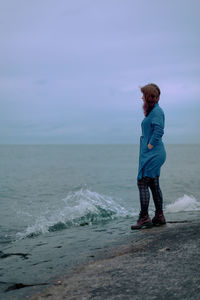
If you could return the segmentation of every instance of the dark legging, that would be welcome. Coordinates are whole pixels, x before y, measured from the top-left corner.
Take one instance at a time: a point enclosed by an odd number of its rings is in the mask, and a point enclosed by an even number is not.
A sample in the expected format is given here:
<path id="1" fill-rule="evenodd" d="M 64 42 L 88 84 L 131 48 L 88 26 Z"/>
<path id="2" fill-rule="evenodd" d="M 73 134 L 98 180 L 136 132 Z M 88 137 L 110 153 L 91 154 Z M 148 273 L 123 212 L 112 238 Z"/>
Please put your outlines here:
<path id="1" fill-rule="evenodd" d="M 140 180 L 137 181 L 138 189 L 139 187 L 140 200 L 141 208 L 141 212 L 146 213 L 148 212 L 149 203 L 150 199 L 149 187 L 150 187 L 152 194 L 154 203 L 156 210 L 157 211 L 158 211 L 162 210 L 163 200 L 162 193 L 159 184 L 159 176 L 154 177 L 156 178 L 144 177 Z"/>

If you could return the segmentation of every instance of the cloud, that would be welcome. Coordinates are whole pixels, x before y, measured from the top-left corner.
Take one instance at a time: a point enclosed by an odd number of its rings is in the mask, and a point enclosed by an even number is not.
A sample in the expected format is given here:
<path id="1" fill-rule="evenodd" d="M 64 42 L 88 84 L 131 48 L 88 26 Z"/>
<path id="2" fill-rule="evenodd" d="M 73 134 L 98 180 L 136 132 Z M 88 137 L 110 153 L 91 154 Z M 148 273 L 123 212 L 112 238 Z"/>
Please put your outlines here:
<path id="1" fill-rule="evenodd" d="M 43 79 L 39 79 L 37 80 L 36 80 L 33 82 L 37 85 L 43 85 L 47 84 L 47 80 Z"/>
<path id="2" fill-rule="evenodd" d="M 198 131 L 192 124 L 184 123 L 185 114 L 186 110 L 193 122 L 197 122 L 198 118 L 196 112 L 199 108 L 199 79 L 200 75 L 199 52 L 200 48 L 199 35 L 200 22 L 198 12 L 200 7 L 200 3 L 194 0 L 181 2 L 181 14 L 179 0 L 164 3 L 158 0 L 147 1 L 141 0 L 111 1 L 59 1 L 56 5 L 54 0 L 34 1 L 27 1 L 21 0 L 16 2 L 5 1 L 0 3 L 0 19 L 2 23 L 0 28 L 1 40 L 0 99 L 1 103 L 0 120 L 3 129 L 0 136 L 2 141 L 18 142 L 16 137 L 20 137 L 20 141 L 41 141 L 41 137 L 50 142 L 59 141 L 84 141 L 125 141 L 136 139 L 140 133 L 140 122 L 143 117 L 141 106 L 141 95 L 139 87 L 149 82 L 156 82 L 161 88 L 161 103 L 175 129 L 181 120 L 183 128 L 187 126 L 186 134 L 191 136 Z M 169 132 L 168 140 L 175 140 L 176 130 Z M 121 128 L 117 136 L 116 128 Z M 185 138 L 181 132 L 180 140 Z"/>

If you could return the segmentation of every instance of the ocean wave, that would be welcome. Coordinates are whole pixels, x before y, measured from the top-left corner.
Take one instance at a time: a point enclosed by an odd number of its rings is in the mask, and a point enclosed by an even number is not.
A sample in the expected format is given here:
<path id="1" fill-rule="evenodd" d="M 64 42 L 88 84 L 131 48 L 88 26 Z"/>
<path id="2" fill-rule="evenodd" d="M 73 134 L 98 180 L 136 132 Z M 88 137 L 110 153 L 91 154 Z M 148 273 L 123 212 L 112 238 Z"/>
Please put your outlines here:
<path id="1" fill-rule="evenodd" d="M 165 210 L 167 212 L 174 213 L 172 212 L 190 211 L 196 211 L 200 210 L 200 202 L 195 199 L 195 197 L 184 194 L 184 196 L 177 199 L 174 203 L 166 205 Z"/>
<path id="2" fill-rule="evenodd" d="M 111 197 L 94 192 L 86 188 L 82 188 L 77 191 L 72 192 L 68 194 L 66 198 L 62 199 L 63 207 L 59 209 L 55 210 L 47 215 L 41 215 L 36 219 L 34 224 L 29 226 L 22 232 L 18 232 L 16 235 L 17 239 L 20 239 L 28 237 L 32 237 L 49 232 L 61 230 L 67 228 L 74 226 L 79 226 L 90 225 L 96 223 L 102 222 L 113 219 L 119 217 L 123 217 L 136 215 L 137 213 L 128 211 L 123 207 L 115 202 L 115 200 Z"/>

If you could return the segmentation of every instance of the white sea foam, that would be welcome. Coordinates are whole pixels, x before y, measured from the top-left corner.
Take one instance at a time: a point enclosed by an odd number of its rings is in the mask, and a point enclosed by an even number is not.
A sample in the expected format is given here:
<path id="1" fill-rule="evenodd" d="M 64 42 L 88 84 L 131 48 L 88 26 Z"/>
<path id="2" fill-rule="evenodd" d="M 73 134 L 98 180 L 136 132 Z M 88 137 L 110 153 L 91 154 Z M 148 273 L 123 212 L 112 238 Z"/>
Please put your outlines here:
<path id="1" fill-rule="evenodd" d="M 118 216 L 123 216 L 130 215 L 130 213 L 123 207 L 115 202 L 115 200 L 111 197 L 91 191 L 88 189 L 79 189 L 81 190 L 71 193 L 64 199 L 63 200 L 66 205 L 66 207 L 70 212 L 70 217 L 74 219 L 75 218 L 80 217 L 84 215 L 88 212 L 99 213 L 99 209 L 103 209 L 106 211 L 114 213 L 112 214 Z"/>
<path id="2" fill-rule="evenodd" d="M 49 212 L 45 215 L 41 215 L 36 219 L 34 224 L 27 227 L 25 231 L 17 233 L 16 237 L 19 239 L 34 235 L 47 233 L 49 231 L 55 231 L 64 228 L 72 226 L 78 226 L 84 224 L 93 224 L 91 223 L 112 219 L 119 217 L 132 216 L 137 214 L 136 212 L 132 212 L 128 211 L 123 207 L 115 202 L 115 200 L 111 197 L 100 194 L 89 190 L 81 188 L 79 191 L 68 193 L 67 197 L 62 200 L 62 208 L 57 209 L 53 211 Z"/>
<path id="3" fill-rule="evenodd" d="M 167 212 L 174 213 L 172 212 L 190 211 L 195 211 L 200 210 L 200 202 L 196 200 L 193 196 L 189 196 L 185 194 L 184 196 L 177 199 L 174 203 L 166 205 L 165 210 Z"/>

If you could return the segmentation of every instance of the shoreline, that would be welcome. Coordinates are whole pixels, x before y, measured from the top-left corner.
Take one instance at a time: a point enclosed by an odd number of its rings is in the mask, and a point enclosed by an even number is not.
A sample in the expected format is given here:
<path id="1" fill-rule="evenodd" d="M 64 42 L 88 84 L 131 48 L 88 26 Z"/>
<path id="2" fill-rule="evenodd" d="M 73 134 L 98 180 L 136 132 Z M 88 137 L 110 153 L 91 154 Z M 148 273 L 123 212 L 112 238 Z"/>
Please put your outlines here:
<path id="1" fill-rule="evenodd" d="M 199 257 L 200 235 L 200 221 L 195 221 L 191 222 L 169 222 L 164 226 L 139 230 L 137 236 L 131 234 L 133 231 L 130 230 L 130 235 L 126 236 L 126 240 L 120 240 L 118 245 L 113 248 L 99 250 L 93 260 L 77 266 L 67 274 L 63 274 L 51 285 L 40 292 L 24 297 L 24 299 L 38 300 L 43 299 L 130 299 L 199 299 L 200 295 L 200 268 Z"/>

